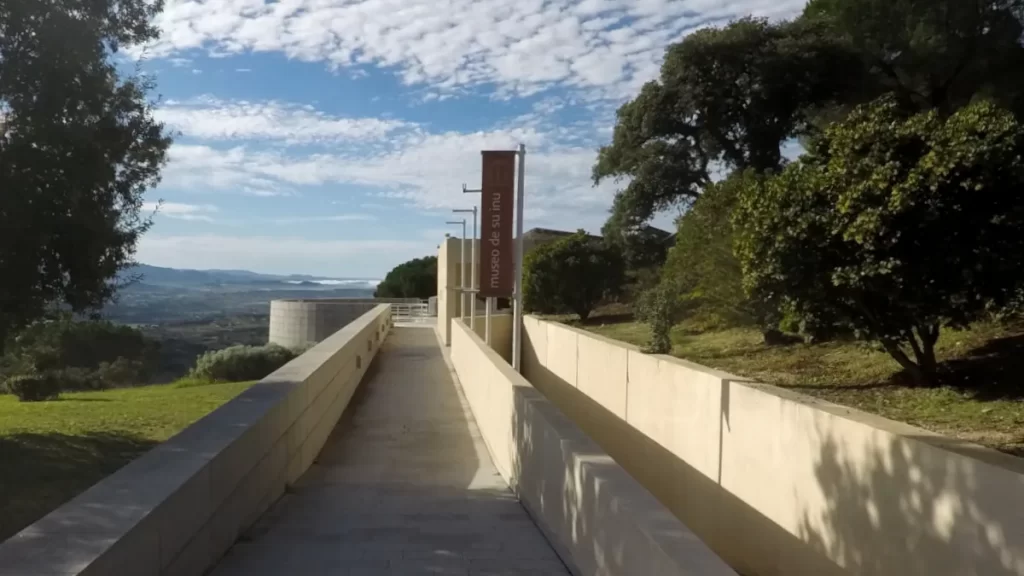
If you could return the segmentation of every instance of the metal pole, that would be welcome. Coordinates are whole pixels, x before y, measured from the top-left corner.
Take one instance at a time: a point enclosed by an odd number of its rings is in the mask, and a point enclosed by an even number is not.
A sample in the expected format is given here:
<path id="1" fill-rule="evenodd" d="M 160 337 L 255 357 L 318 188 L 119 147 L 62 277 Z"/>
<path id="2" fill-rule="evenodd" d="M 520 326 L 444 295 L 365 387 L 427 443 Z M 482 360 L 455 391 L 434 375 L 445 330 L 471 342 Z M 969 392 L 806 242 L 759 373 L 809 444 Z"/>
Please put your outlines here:
<path id="1" fill-rule="evenodd" d="M 512 355 L 513 367 L 517 372 L 521 372 L 521 366 L 523 303 L 523 288 L 522 284 L 523 272 L 523 225 L 525 178 L 525 164 L 526 148 L 524 144 L 520 144 L 518 151 L 519 160 L 516 226 L 515 251 L 515 302 L 513 324 L 513 348 Z"/>
<path id="2" fill-rule="evenodd" d="M 462 304 L 461 317 L 464 321 L 467 313 L 466 308 L 467 295 L 466 288 L 466 268 L 465 255 L 466 225 L 465 218 L 462 221 L 461 257 L 461 276 Z"/>
<path id="3" fill-rule="evenodd" d="M 487 297 L 485 301 L 485 341 L 488 346 L 492 345 L 491 344 L 491 311 L 492 297 Z"/>
<path id="4" fill-rule="evenodd" d="M 473 208 L 473 240 L 471 246 L 471 274 L 470 285 L 471 289 L 470 298 L 471 306 L 470 327 L 475 332 L 475 312 L 477 301 L 477 252 L 476 248 L 477 240 L 477 215 L 478 209 L 475 205 Z"/>
<path id="5" fill-rule="evenodd" d="M 473 234 L 471 248 L 471 269 L 469 287 L 470 285 L 470 326 L 475 332 L 475 319 L 477 284 L 477 259 L 476 255 L 477 231 L 477 221 L 478 209 L 475 205 L 472 210 L 466 209 L 456 209 L 452 211 L 455 213 L 473 213 Z"/>

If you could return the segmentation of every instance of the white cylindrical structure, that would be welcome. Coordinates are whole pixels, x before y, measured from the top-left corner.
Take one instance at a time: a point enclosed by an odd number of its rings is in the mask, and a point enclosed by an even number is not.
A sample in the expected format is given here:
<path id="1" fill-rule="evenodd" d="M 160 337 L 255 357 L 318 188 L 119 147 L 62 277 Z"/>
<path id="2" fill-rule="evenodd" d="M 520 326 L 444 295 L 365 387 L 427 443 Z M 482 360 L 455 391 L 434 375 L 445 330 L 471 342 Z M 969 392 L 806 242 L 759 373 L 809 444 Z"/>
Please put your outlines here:
<path id="1" fill-rule="evenodd" d="M 518 179 L 515 250 L 515 284 L 513 322 L 513 342 L 512 359 L 513 367 L 517 372 L 521 372 L 522 329 L 523 307 L 523 223 L 525 180 L 525 162 L 526 148 L 524 144 L 520 144 L 518 151 L 519 164 L 518 169 Z"/>

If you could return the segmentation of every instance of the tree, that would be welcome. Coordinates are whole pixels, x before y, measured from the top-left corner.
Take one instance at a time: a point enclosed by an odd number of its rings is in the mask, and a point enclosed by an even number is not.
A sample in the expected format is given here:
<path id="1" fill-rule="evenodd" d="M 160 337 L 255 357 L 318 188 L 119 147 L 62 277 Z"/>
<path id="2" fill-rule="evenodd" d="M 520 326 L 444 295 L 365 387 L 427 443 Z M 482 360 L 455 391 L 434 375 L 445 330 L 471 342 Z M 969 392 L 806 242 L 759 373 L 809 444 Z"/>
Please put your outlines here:
<path id="1" fill-rule="evenodd" d="M 596 184 L 607 178 L 630 179 L 626 187 L 616 195 L 612 217 L 616 228 L 627 231 L 640 226 L 661 210 L 688 206 L 712 180 L 713 169 L 752 169 L 758 172 L 780 168 L 783 161 L 781 145 L 788 140 L 804 135 L 812 127 L 813 109 L 832 102 L 858 85 L 856 57 L 826 34 L 827 27 L 812 20 L 774 24 L 762 19 L 746 18 L 724 27 L 700 30 L 668 48 L 659 80 L 646 84 L 636 98 L 619 108 L 611 145 L 601 147 L 592 175 Z"/>
<path id="2" fill-rule="evenodd" d="M 524 305 L 527 311 L 543 313 L 576 313 L 582 321 L 586 321 L 595 307 L 604 298 L 616 293 L 622 286 L 624 270 L 622 261 L 617 252 L 600 242 L 590 239 L 582 229 L 574 234 L 536 248 L 528 254 L 524 266 Z"/>
<path id="3" fill-rule="evenodd" d="M 1019 119 L 1024 111 L 1024 77 L 1019 73 L 1024 66 L 1024 47 L 1020 42 L 1023 32 L 1024 0 L 811 0 L 805 9 L 803 20 L 818 22 L 860 58 L 863 71 L 864 93 L 872 98 L 891 92 L 900 106 L 913 111 L 937 110 L 947 116 L 981 96 L 1016 112 Z"/>
<path id="4" fill-rule="evenodd" d="M 933 383 L 936 375 L 935 345 L 942 327 L 966 327 L 992 307 L 1009 303 L 1024 283 L 1024 201 L 1019 192 L 1024 182 L 1024 129 L 1011 114 L 989 103 L 974 103 L 945 118 L 935 110 L 907 117 L 896 97 L 855 109 L 848 119 L 831 127 L 802 160 L 789 166 L 780 175 L 744 189 L 735 218 L 738 232 L 737 253 L 744 270 L 745 286 L 755 298 L 787 303 L 799 315 L 836 318 L 861 338 L 876 341 L 920 383 Z"/>
<path id="5" fill-rule="evenodd" d="M 662 274 L 663 282 L 675 289 L 680 306 L 685 310 L 697 311 L 727 325 L 747 324 L 756 319 L 764 324 L 766 319 L 760 318 L 743 288 L 741 266 L 733 252 L 733 238 L 732 213 L 741 191 L 758 177 L 753 172 L 735 174 L 721 182 L 709 185 L 687 213 L 679 218 L 676 243 L 670 251 Z"/>
<path id="6" fill-rule="evenodd" d="M 144 191 L 157 183 L 170 141 L 161 124 L 154 120 L 147 94 L 153 85 L 144 78 L 120 76 L 111 58 L 121 45 L 143 43 L 158 36 L 152 21 L 162 4 L 143 0 L 6 0 L 0 4 L 0 191 L 0 343 L 14 330 L 39 318 L 53 305 L 63 305 L 77 312 L 97 309 L 115 295 L 117 272 L 131 265 L 136 243 L 151 223 L 140 214 Z"/>
<path id="7" fill-rule="evenodd" d="M 437 258 L 433 256 L 415 259 L 399 265 L 392 269 L 378 286 L 373 297 L 382 298 L 411 298 L 426 299 L 437 294 Z"/>

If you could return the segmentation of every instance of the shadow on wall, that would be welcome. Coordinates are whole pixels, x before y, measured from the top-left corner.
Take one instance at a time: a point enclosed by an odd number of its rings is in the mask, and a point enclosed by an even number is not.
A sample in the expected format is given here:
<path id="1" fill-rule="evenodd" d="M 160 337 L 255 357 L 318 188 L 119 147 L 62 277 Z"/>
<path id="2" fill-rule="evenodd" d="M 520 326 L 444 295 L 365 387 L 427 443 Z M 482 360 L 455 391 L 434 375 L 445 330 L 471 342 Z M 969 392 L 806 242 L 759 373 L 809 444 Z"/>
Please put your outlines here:
<path id="1" fill-rule="evenodd" d="M 826 509 L 817 514 L 804 513 L 799 534 L 813 549 L 837 559 L 853 574 L 936 574 L 936 567 L 943 566 L 943 574 L 962 576 L 1007 576 L 1024 574 L 1024 536 L 998 520 L 1006 515 L 1006 507 L 1015 507 L 1024 515 L 1024 503 L 1007 501 L 999 495 L 1013 494 L 1010 486 L 1002 485 L 990 474 L 976 474 L 980 462 L 964 459 L 957 460 L 928 458 L 938 452 L 909 449 L 913 439 L 893 442 L 854 462 L 844 451 L 838 439 L 826 438 L 815 468 L 817 480 L 827 499 Z M 961 544 L 954 547 L 949 543 L 954 540 Z M 1017 483 L 1024 486 L 1024 475 Z"/>
<path id="2" fill-rule="evenodd" d="M 876 434 L 874 447 L 852 455 L 841 440 L 820 429 L 808 431 L 824 439 L 812 465 L 820 494 L 796 495 L 806 509 L 795 511 L 799 525 L 787 529 L 722 487 L 717 479 L 704 474 L 542 365 L 531 345 L 526 344 L 523 363 L 527 379 L 738 572 L 746 576 L 832 575 L 927 576 L 946 574 L 961 576 L 1024 576 L 1024 538 L 1007 507 L 1019 509 L 1016 519 L 1024 516 L 1024 504 L 1006 498 L 1024 491 L 1024 474 L 995 473 L 989 468 L 1013 459 L 999 454 L 986 456 L 972 453 L 970 446 L 954 446 L 955 440 Z M 726 380 L 722 387 L 721 407 L 725 434 L 736 422 L 730 422 L 730 389 L 740 385 Z M 529 422 L 515 422 L 523 450 L 530 448 Z M 970 457 L 952 458 L 935 448 L 922 449 L 915 443 L 944 444 L 944 449 Z M 810 507 L 820 501 L 822 508 Z"/>
<path id="3" fill-rule="evenodd" d="M 0 542 L 8 538 L 154 446 L 155 442 L 133 435 L 114 433 L 72 435 L 57 433 L 21 433 L 0 437 Z"/>
<path id="4" fill-rule="evenodd" d="M 581 574 L 629 574 L 628 567 L 624 561 L 624 550 L 628 544 L 605 531 L 606 522 L 595 522 L 593 526 L 588 520 L 596 517 L 594 512 L 610 509 L 607 495 L 611 491 L 601 491 L 592 485 L 579 490 L 577 481 L 585 483 L 597 473 L 611 473 L 616 466 L 598 453 L 585 453 L 579 462 L 573 462 L 573 450 L 562 450 L 562 454 L 546 454 L 539 457 L 535 452 L 542 447 L 561 447 L 565 439 L 545 437 L 551 432 L 548 426 L 537 422 L 539 396 L 531 398 L 530 390 L 518 386 L 514 392 L 514 409 L 512 423 L 512 433 L 518 457 L 514 459 L 513 477 L 518 479 L 518 491 L 520 499 L 526 506 L 540 508 L 531 511 L 535 517 L 545 519 L 538 523 L 552 545 L 563 559 L 573 558 Z M 576 547 L 582 543 L 587 547 L 573 554 L 561 546 L 557 535 L 552 530 L 565 534 L 570 534 Z M 564 475 L 547 474 L 530 466 L 542 467 L 547 466 L 564 469 Z M 575 468 L 580 478 L 577 480 L 569 476 Z M 535 484 L 526 479 L 539 479 Z M 554 477 L 562 481 L 549 482 Z"/>
<path id="5" fill-rule="evenodd" d="M 524 366 L 531 366 L 528 380 L 607 452 L 619 464 L 736 571 L 745 576 L 775 576 L 785 574 L 813 574 L 817 576 L 838 576 L 846 574 L 841 568 L 821 555 L 808 555 L 803 541 L 723 488 L 716 482 L 536 362 L 524 361 Z M 758 549 L 758 556 L 774 557 L 774 566 L 768 569 L 753 558 L 749 551 L 753 548 Z M 801 558 L 799 572 L 788 571 L 784 566 L 798 564 L 793 558 Z"/>

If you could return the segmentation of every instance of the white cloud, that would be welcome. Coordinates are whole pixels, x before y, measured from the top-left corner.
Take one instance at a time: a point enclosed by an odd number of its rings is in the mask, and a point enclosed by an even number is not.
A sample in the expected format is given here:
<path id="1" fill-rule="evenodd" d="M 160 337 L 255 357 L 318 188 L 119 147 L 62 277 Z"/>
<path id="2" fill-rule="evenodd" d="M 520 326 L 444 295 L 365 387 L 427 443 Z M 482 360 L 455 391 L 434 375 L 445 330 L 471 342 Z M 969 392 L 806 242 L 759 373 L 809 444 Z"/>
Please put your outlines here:
<path id="1" fill-rule="evenodd" d="M 169 62 L 175 67 L 186 67 L 192 64 L 193 61 L 191 59 L 187 58 L 173 57 L 175 58 L 169 58 Z"/>
<path id="2" fill-rule="evenodd" d="M 200 75 L 202 74 L 202 70 L 198 69 L 192 69 L 191 72 L 195 75 Z"/>
<path id="3" fill-rule="evenodd" d="M 199 205 L 182 203 L 168 202 L 159 203 L 155 202 L 147 202 L 143 204 L 143 212 L 154 213 L 171 218 L 183 220 L 213 222 L 212 214 L 218 211 L 217 206 L 207 205 Z"/>
<path id="4" fill-rule="evenodd" d="M 411 129 L 414 125 L 396 120 L 369 118 L 346 118 L 329 115 L 316 110 L 311 106 L 285 103 L 274 101 L 253 102 L 242 100 L 227 101 L 207 96 L 187 101 L 169 101 L 155 112 L 157 119 L 180 131 L 187 137 L 210 140 L 275 139 L 290 143 L 332 142 L 376 140 L 383 138 L 396 131 Z"/>
<path id="5" fill-rule="evenodd" d="M 414 258 L 434 253 L 436 243 L 425 241 L 365 240 L 339 240 L 321 241 L 291 237 L 211 235 L 179 236 L 163 236 L 150 233 L 143 236 L 138 247 L 137 260 L 148 264 L 181 268 L 214 269 L 246 269 L 269 273 L 308 273 L 338 276 L 372 276 L 381 277 L 396 264 Z"/>
<path id="6" fill-rule="evenodd" d="M 248 68 L 236 68 L 235 71 L 241 73 L 245 73 L 252 72 L 252 69 Z"/>
<path id="7" fill-rule="evenodd" d="M 480 187 L 481 149 L 515 149 L 520 141 L 528 145 L 526 189 L 527 226 L 585 227 L 594 232 L 604 220 L 615 188 L 612 182 L 593 188 L 590 176 L 595 153 L 592 147 L 563 145 L 550 133 L 533 128 L 509 129 L 471 133 L 450 132 L 437 134 L 412 133 L 397 140 L 394 148 L 365 156 L 345 153 L 325 153 L 294 156 L 279 150 L 258 150 L 243 146 L 225 149 L 196 145 L 174 145 L 164 179 L 165 184 L 183 189 L 211 191 L 218 190 L 233 191 L 255 189 L 269 194 L 304 186 L 355 184 L 375 188 L 379 197 L 397 199 L 418 210 L 446 210 L 479 204 L 479 197 L 463 194 L 462 183 L 475 190 Z"/>
<path id="8" fill-rule="evenodd" d="M 364 221 L 362 222 L 376 221 L 378 217 L 367 214 L 352 213 L 350 214 L 344 214 L 317 216 L 295 217 L 285 217 L 275 218 L 271 220 L 273 223 L 282 224 L 311 223 L 316 222 L 351 222 Z"/>
<path id="9" fill-rule="evenodd" d="M 220 1 L 168 0 L 157 22 L 164 32 L 160 40 L 147 48 L 149 54 L 159 57 L 194 49 L 205 49 L 210 55 L 279 51 L 296 60 L 325 62 L 333 67 L 362 67 L 368 65 L 395 69 L 406 84 L 428 84 L 444 91 L 453 91 L 491 83 L 506 93 L 531 94 L 553 85 L 576 87 L 615 98 L 632 92 L 644 81 L 655 76 L 666 45 L 698 27 L 748 14 L 771 17 L 788 16 L 801 11 L 807 0 L 581 0 L 449 0 L 440 4 L 435 0 L 287 0 L 226 0 Z"/>

